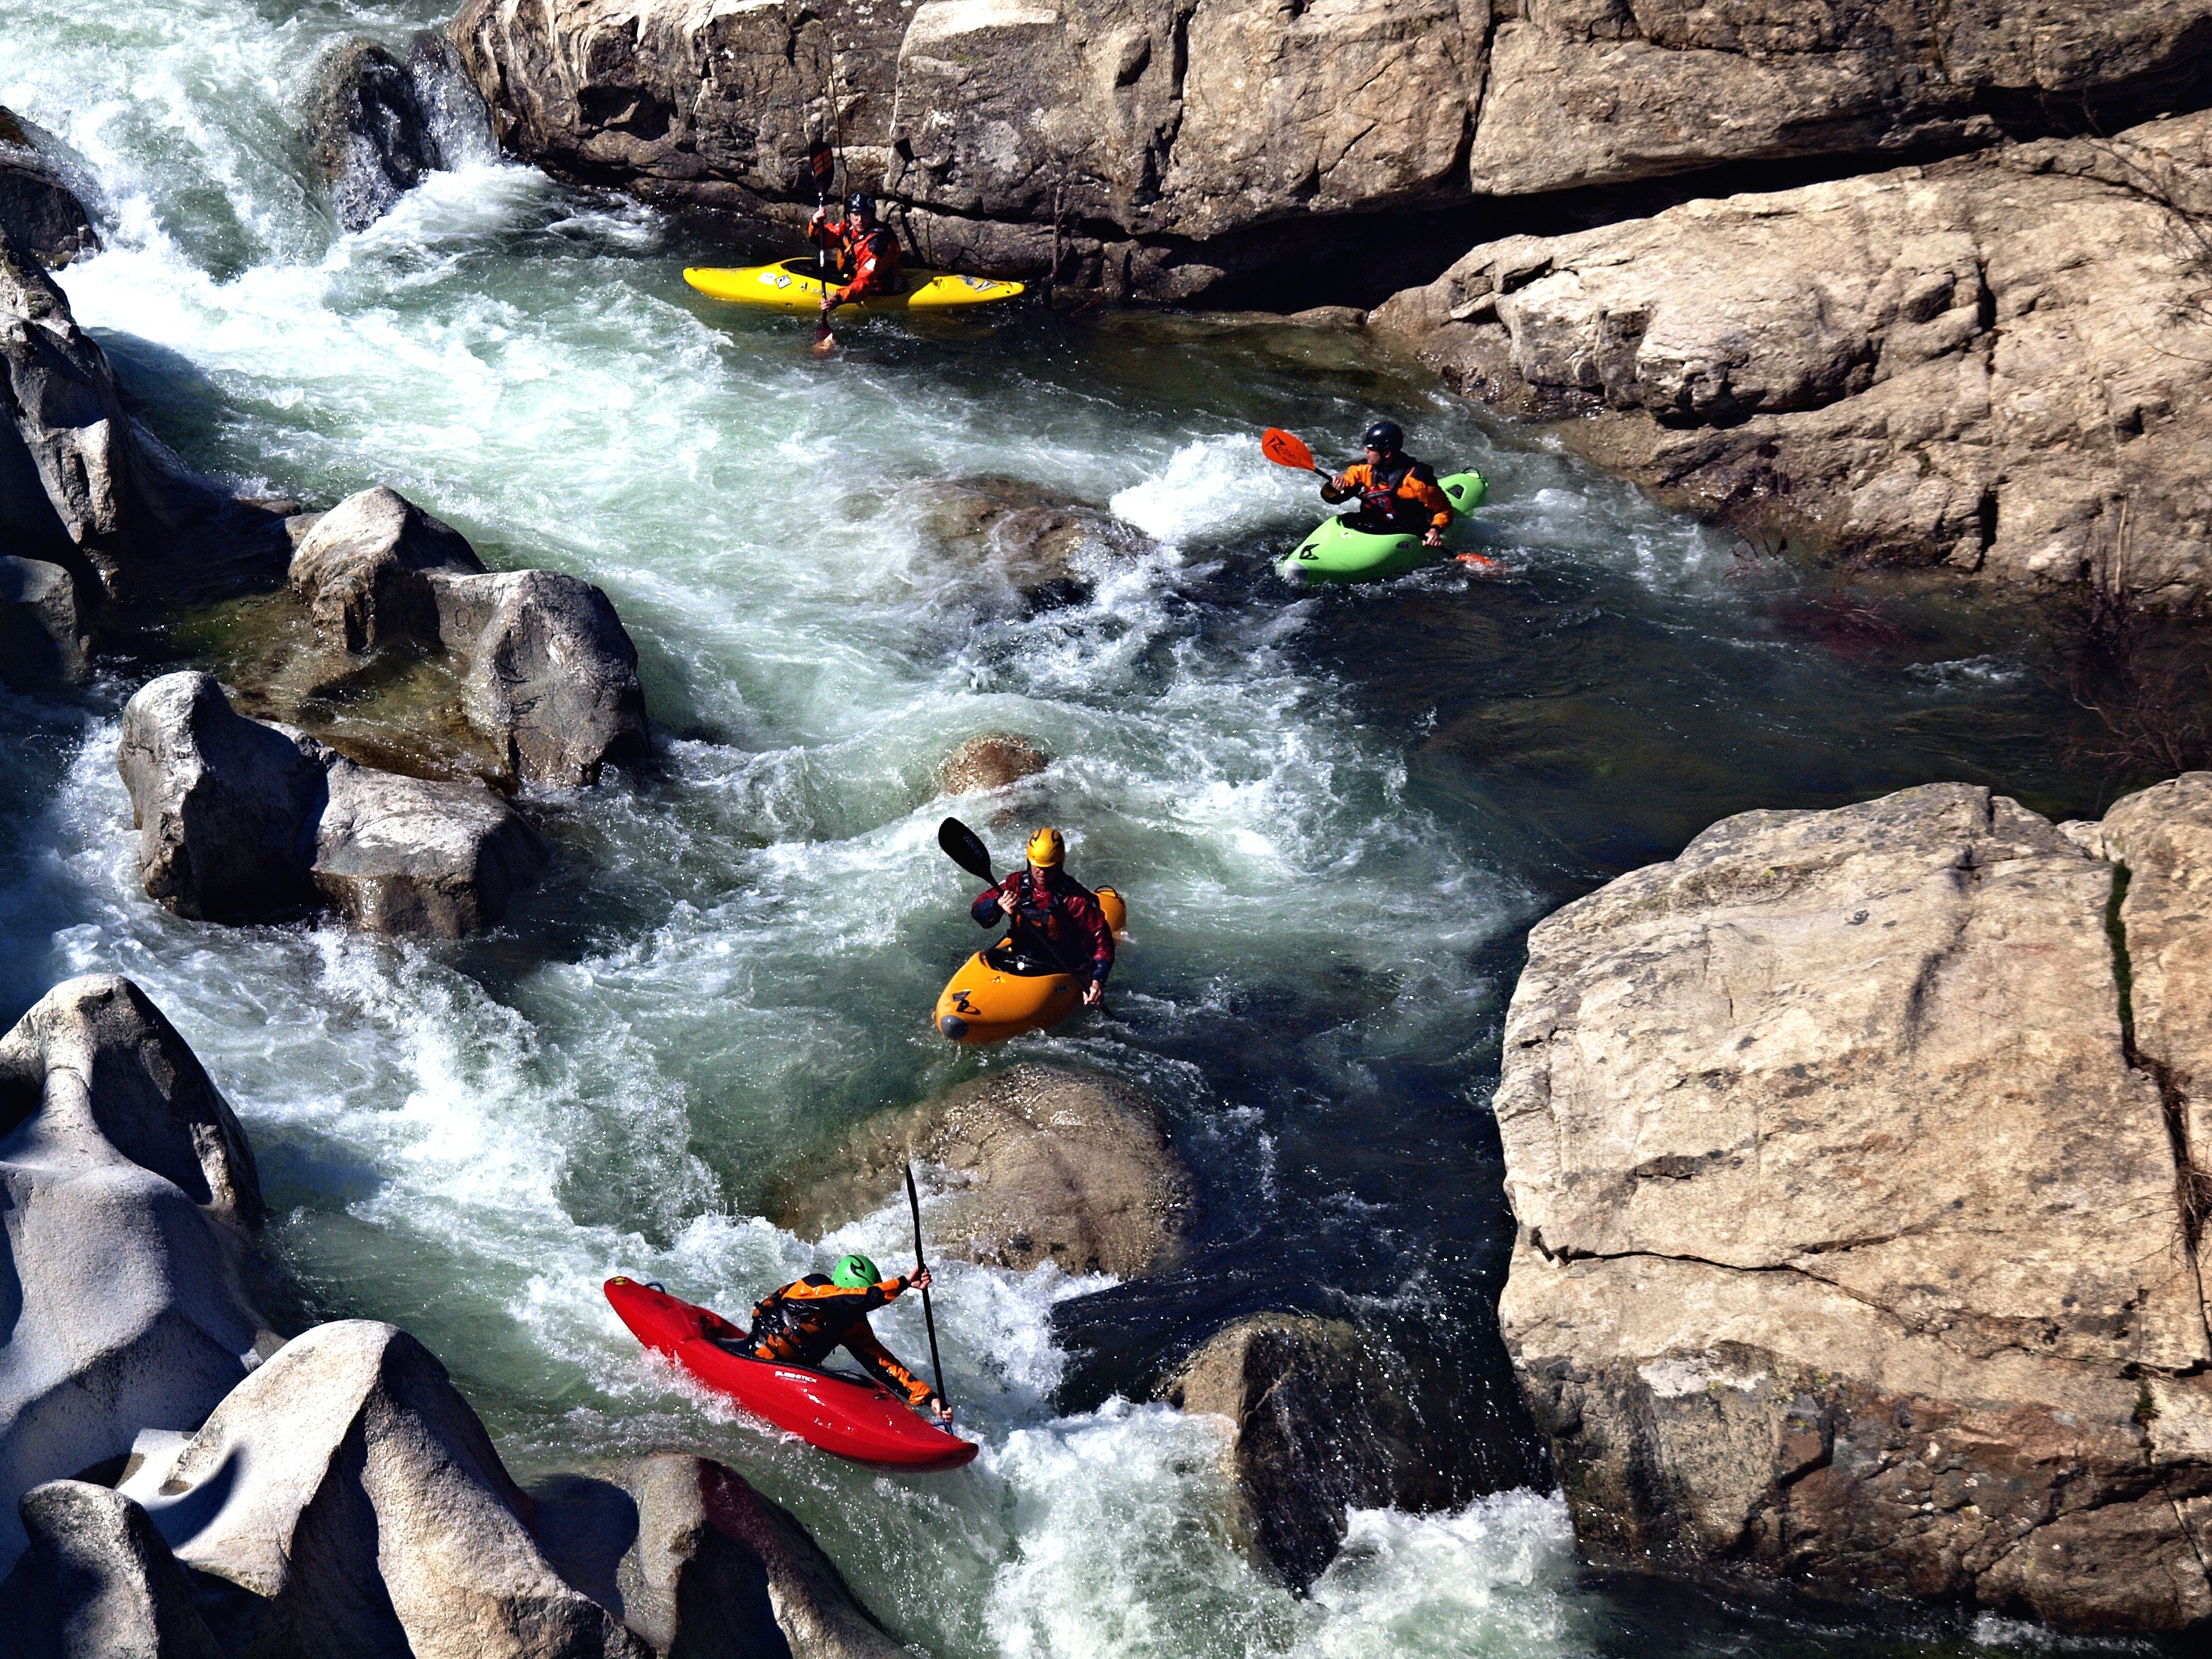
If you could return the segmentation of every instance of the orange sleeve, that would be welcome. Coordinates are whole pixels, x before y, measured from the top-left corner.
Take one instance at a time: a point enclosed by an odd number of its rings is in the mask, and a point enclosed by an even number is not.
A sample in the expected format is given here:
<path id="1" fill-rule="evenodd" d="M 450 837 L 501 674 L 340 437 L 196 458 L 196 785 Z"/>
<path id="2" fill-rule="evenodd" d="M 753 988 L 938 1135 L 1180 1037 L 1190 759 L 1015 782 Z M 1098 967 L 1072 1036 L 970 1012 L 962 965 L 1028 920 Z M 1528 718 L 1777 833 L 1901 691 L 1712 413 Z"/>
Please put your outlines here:
<path id="1" fill-rule="evenodd" d="M 890 1386 L 905 1394 L 910 1405 L 922 1407 L 933 1397 L 934 1391 L 927 1383 L 915 1376 L 886 1349 L 865 1324 L 854 1330 L 843 1345 L 865 1367 Z"/>
<path id="2" fill-rule="evenodd" d="M 1454 516 L 1449 500 L 1438 486 L 1409 473 L 1400 487 L 1399 494 L 1430 509 L 1432 514 L 1431 527 L 1440 530 L 1448 526 Z"/>

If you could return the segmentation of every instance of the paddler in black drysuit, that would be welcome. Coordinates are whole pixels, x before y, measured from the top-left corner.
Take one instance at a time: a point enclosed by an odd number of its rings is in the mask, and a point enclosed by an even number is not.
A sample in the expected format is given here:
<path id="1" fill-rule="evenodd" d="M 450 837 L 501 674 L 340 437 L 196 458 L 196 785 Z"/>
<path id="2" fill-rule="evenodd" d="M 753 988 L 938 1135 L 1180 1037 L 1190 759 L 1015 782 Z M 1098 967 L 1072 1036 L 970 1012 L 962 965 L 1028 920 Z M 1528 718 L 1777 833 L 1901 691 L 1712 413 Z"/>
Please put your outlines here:
<path id="1" fill-rule="evenodd" d="M 1334 504 L 1358 496 L 1361 507 L 1345 521 L 1350 528 L 1370 534 L 1411 534 L 1421 537 L 1424 546 L 1439 548 L 1455 514 L 1430 465 L 1402 453 L 1402 429 L 1394 422 L 1378 419 L 1364 433 L 1365 459 L 1322 483 L 1322 499 Z"/>
<path id="2" fill-rule="evenodd" d="M 743 1356 L 817 1368 L 841 1346 L 884 1387 L 941 1422 L 951 1420 L 951 1411 L 928 1384 L 914 1376 L 879 1342 L 868 1324 L 868 1316 L 909 1289 L 927 1289 L 933 1280 L 927 1267 L 913 1275 L 884 1279 L 870 1257 L 851 1254 L 839 1259 L 830 1274 L 809 1274 L 770 1293 L 755 1306 L 750 1329 L 744 1339 L 714 1339 L 719 1346 Z"/>
<path id="3" fill-rule="evenodd" d="M 1012 925 L 1007 939 L 1015 954 L 1085 979 L 1083 1005 L 1096 1007 L 1103 1002 L 1103 985 L 1115 961 L 1115 936 L 1096 896 L 1065 873 L 1065 841 L 1055 827 L 1039 828 L 1027 844 L 1025 866 L 978 896 L 971 907 L 971 916 L 986 928 L 1007 920 Z"/>

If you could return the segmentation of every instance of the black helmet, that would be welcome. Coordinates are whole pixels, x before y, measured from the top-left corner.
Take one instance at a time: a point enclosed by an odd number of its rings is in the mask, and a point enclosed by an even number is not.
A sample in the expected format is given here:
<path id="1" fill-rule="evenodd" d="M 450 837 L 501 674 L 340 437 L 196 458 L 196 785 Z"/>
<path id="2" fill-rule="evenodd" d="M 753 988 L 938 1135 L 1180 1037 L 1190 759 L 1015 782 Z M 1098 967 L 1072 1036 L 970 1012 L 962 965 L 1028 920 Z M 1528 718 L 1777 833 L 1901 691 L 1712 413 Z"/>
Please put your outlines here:
<path id="1" fill-rule="evenodd" d="M 846 206 L 848 213 L 873 218 L 876 215 L 876 204 L 872 197 L 866 193 L 856 192 L 848 198 Z"/>
<path id="2" fill-rule="evenodd" d="M 1396 453 L 1401 447 L 1404 435 L 1401 429 L 1395 422 L 1387 420 L 1378 420 L 1370 425 L 1364 434 L 1363 446 L 1387 455 Z"/>

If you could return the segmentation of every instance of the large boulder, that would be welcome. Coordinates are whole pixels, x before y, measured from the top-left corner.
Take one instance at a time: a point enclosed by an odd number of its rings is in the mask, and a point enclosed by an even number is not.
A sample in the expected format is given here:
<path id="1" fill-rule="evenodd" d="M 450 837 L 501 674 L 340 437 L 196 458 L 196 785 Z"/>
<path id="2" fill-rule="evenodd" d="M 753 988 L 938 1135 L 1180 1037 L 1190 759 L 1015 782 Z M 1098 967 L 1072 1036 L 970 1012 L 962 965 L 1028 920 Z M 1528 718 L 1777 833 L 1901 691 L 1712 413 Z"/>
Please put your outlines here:
<path id="1" fill-rule="evenodd" d="M 815 1237 L 898 1198 L 907 1163 L 948 1195 L 929 1218 L 932 1252 L 1025 1271 L 1048 1259 L 1067 1272 L 1137 1276 L 1165 1263 L 1180 1244 L 1188 1200 L 1188 1178 L 1166 1143 L 1157 1109 L 1140 1092 L 1115 1080 L 1026 1062 L 994 1072 L 921 1105 L 878 1112 L 813 1155 L 784 1182 L 775 1208 L 780 1224 Z"/>
<path id="2" fill-rule="evenodd" d="M 649 741 L 635 648 L 603 591 L 568 575 L 539 570 L 488 574 L 464 536 L 391 490 L 380 487 L 359 492 L 303 528 L 290 563 L 290 584 L 328 642 L 354 653 L 402 644 L 446 652 L 461 663 L 465 713 L 471 726 L 499 750 L 514 781 L 562 787 L 594 784 L 605 765 L 644 754 Z"/>
<path id="3" fill-rule="evenodd" d="M 1414 1407 L 1402 1364 L 1376 1337 L 1346 1320 L 1273 1312 L 1247 1316 L 1211 1336 L 1160 1389 L 1161 1397 L 1186 1412 L 1218 1416 L 1231 1427 L 1224 1462 L 1242 1499 L 1239 1525 L 1261 1561 L 1293 1588 L 1307 1588 L 1335 1555 L 1346 1533 L 1346 1509 L 1395 1507 L 1414 1512 L 1447 1508 L 1455 1497 L 1446 1466 Z"/>
<path id="4" fill-rule="evenodd" d="M 357 232 L 374 222 L 429 173 L 453 168 L 473 152 L 472 137 L 487 122 L 450 42 L 428 33 L 417 40 L 404 61 L 375 40 L 360 36 L 340 42 L 319 64 L 309 94 L 313 158 L 329 191 L 331 210 L 343 230 Z"/>
<path id="5" fill-rule="evenodd" d="M 85 204 L 76 191 L 61 157 L 66 153 L 51 135 L 3 107 L 0 107 L 0 237 L 11 239 L 48 266 L 59 266 L 98 250 L 100 243 Z"/>
<path id="6" fill-rule="evenodd" d="M 941 763 L 935 774 L 936 786 L 943 794 L 957 794 L 999 790 L 1047 769 L 1051 757 L 1030 740 L 1013 732 L 985 732 L 967 739 Z"/>
<path id="7" fill-rule="evenodd" d="M 87 634 L 79 616 L 75 584 L 68 571 L 61 566 L 9 556 L 0 556 L 0 682 L 18 689 L 75 683 L 83 678 L 88 665 Z"/>
<path id="8" fill-rule="evenodd" d="M 1706 830 L 1676 860 L 1627 875 L 1539 924 L 1508 1016 L 1497 1109 L 1518 1233 L 1499 1317 L 1524 1392 L 1551 1444 L 1583 1546 L 1599 1559 L 1970 1602 L 2083 1629 L 2183 1629 L 2212 1618 L 2212 1340 L 2197 1261 L 2204 1176 L 2191 1088 L 2206 1019 L 2194 964 L 2212 945 L 2198 897 L 2212 842 L 2212 780 L 2198 775 L 2115 807 L 2106 828 L 2053 825 L 1984 788 L 1936 784 L 1836 811 L 1746 813 Z M 2107 842 L 2130 860 L 2129 881 L 2099 854 Z"/>
<path id="9" fill-rule="evenodd" d="M 755 1655 L 789 1653 L 793 1659 L 896 1659 L 909 1650 L 889 1636 L 854 1597 L 838 1570 L 795 1519 L 722 1464 L 688 1454 L 661 1451 L 620 1466 L 606 1478 L 562 1475 L 532 1491 L 535 1530 L 546 1554 L 568 1581 L 613 1610 L 659 1656 L 698 1659 L 751 1659 Z"/>
<path id="10" fill-rule="evenodd" d="M 369 1321 L 325 1323 L 291 1340 L 223 1399 L 158 1479 L 131 1483 L 178 1559 L 200 1577 L 200 1606 L 226 1650 L 274 1654 L 409 1653 L 428 1659 L 643 1659 L 647 1650 L 611 1613 L 562 1579 L 529 1532 L 530 1502 L 508 1476 L 483 1427 L 435 1358 L 402 1330 Z"/>
<path id="11" fill-rule="evenodd" d="M 184 917 L 227 922 L 271 920 L 327 903 L 356 925 L 374 932 L 455 937 L 496 924 L 511 896 L 539 872 L 550 855 L 541 838 L 508 804 L 477 781 L 430 782 L 360 766 L 299 731 L 240 716 L 211 676 L 186 671 L 161 677 L 140 690 L 126 706 L 118 764 L 132 801 L 143 885 L 149 896 Z"/>
<path id="12" fill-rule="evenodd" d="M 196 1607 L 191 1582 L 140 1505 L 105 1485 L 64 1480 L 45 1483 L 24 1495 L 18 1508 L 30 1546 L 0 1590 L 14 1627 L 0 1637 L 0 1652 L 27 1659 L 222 1659 L 222 1651 Z"/>
<path id="13" fill-rule="evenodd" d="M 1850 556 L 1933 564 L 2045 586 L 2094 579 L 2157 606 L 2201 611 L 2212 593 L 2212 319 L 2203 306 L 2212 264 L 2200 217 L 2212 209 L 2212 112 L 2147 124 L 2108 140 L 2047 141 L 1943 164 L 1681 207 L 1569 236 L 1508 238 L 1476 247 L 1431 286 L 1401 294 L 1370 318 L 1370 327 L 1412 343 L 1468 393 L 1515 411 L 1555 418 L 1567 444 L 1685 505 Z"/>
<path id="14" fill-rule="evenodd" d="M 1987 143 L 2004 131 L 2050 132 L 2087 112 L 2108 130 L 2186 99 L 2202 82 L 2212 9 L 2204 0 L 2141 0 L 2072 12 L 1954 6 L 1940 0 L 1815 11 L 1780 0 L 1712 8 L 1596 0 L 1529 6 L 1480 0 L 1193 0 L 1157 9 L 1113 0 L 937 0 L 898 9 L 858 0 L 803 6 L 706 6 L 675 0 L 468 0 L 453 34 L 507 146 L 559 173 L 672 201 L 798 218 L 798 170 L 811 137 L 839 137 L 852 185 L 881 191 L 922 260 L 1163 300 L 1188 299 L 1229 277 L 1270 279 L 1288 262 L 1330 270 L 1347 301 L 1392 240 L 1376 218 L 1755 162 Z"/>
<path id="15" fill-rule="evenodd" d="M 143 1428 L 192 1429 L 274 1345 L 246 1288 L 249 1230 L 260 1222 L 262 1204 L 252 1155 L 236 1119 L 182 1038 L 131 981 L 91 975 L 56 986 L 0 1042 L 0 1574 L 25 1547 L 15 1501 L 31 1488 L 124 1456 Z"/>

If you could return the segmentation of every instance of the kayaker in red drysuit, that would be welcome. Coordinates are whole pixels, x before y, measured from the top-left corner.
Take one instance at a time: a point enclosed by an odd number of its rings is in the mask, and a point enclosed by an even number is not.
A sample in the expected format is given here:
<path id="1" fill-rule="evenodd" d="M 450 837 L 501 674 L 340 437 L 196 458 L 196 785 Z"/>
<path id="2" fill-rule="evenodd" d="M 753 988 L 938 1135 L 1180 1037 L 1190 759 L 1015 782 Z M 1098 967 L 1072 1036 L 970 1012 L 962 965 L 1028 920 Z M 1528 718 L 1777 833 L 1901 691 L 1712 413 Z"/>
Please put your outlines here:
<path id="1" fill-rule="evenodd" d="M 1402 452 L 1403 434 L 1395 422 L 1382 419 L 1373 423 L 1364 435 L 1365 459 L 1325 482 L 1321 489 L 1323 499 L 1334 504 L 1357 495 L 1362 505 L 1346 521 L 1352 528 L 1372 534 L 1404 533 L 1421 535 L 1424 545 L 1439 549 L 1455 514 L 1431 468 Z"/>
<path id="2" fill-rule="evenodd" d="M 818 1367 L 841 1346 L 872 1375 L 918 1410 L 926 1410 L 940 1421 L 950 1420 L 951 1412 L 927 1383 L 915 1376 L 876 1339 L 866 1317 L 909 1289 L 927 1289 L 933 1280 L 926 1267 L 911 1277 L 883 1278 L 871 1258 L 850 1254 L 840 1259 L 830 1275 L 811 1274 L 776 1290 L 755 1306 L 750 1330 L 743 1340 L 716 1339 L 719 1346 L 748 1357 Z"/>
<path id="3" fill-rule="evenodd" d="M 978 925 L 994 927 L 1003 919 L 1012 922 L 1009 939 L 1016 954 L 1048 963 L 1087 980 L 1082 1002 L 1094 1007 L 1103 1003 L 1103 985 L 1115 959 L 1114 933 L 1095 895 L 1064 872 L 1065 842 L 1059 830 L 1048 826 L 1037 830 L 1026 846 L 1027 864 L 977 897 L 970 910 Z"/>
<path id="4" fill-rule="evenodd" d="M 855 303 L 897 290 L 901 271 L 901 252 L 895 234 L 877 222 L 874 201 L 866 194 L 855 194 L 848 201 L 842 232 L 850 277 L 845 287 L 827 289 L 820 307 L 825 314 L 839 305 Z"/>

